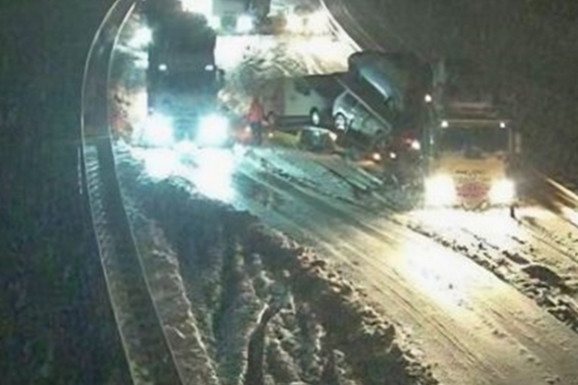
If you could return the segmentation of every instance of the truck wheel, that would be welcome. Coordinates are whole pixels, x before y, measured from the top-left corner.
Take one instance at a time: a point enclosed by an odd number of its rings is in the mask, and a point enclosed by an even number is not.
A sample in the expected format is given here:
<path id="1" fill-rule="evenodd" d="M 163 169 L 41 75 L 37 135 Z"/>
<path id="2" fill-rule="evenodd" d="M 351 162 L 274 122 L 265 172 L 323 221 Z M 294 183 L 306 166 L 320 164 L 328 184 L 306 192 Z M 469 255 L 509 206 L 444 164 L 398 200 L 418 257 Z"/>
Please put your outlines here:
<path id="1" fill-rule="evenodd" d="M 321 122 L 321 116 L 319 111 L 317 108 L 313 108 L 310 112 L 310 121 L 313 126 L 320 126 Z"/>
<path id="2" fill-rule="evenodd" d="M 347 125 L 347 121 L 345 117 L 342 113 L 339 113 L 335 115 L 334 120 L 334 125 L 337 130 L 342 131 L 346 131 Z"/>

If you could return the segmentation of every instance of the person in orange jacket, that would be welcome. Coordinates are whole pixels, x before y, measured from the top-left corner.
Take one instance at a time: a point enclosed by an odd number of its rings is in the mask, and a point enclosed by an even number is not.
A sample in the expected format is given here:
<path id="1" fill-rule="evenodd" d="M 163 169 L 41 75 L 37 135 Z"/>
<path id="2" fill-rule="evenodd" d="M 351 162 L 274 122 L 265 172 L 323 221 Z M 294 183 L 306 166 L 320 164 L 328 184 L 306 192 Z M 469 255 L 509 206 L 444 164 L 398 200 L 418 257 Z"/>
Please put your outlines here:
<path id="1" fill-rule="evenodd" d="M 257 145 L 261 145 L 263 138 L 263 131 L 264 111 L 263 107 L 258 97 L 253 97 L 249 110 L 247 118 L 254 140 Z"/>

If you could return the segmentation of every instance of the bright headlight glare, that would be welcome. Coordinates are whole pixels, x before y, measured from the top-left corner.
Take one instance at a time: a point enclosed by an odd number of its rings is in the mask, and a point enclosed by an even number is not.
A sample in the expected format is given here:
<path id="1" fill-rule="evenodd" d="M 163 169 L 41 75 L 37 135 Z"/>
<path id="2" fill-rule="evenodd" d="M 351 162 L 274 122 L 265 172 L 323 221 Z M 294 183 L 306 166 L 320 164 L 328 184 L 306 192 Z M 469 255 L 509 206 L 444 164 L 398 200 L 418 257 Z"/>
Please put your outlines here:
<path id="1" fill-rule="evenodd" d="M 150 28 L 146 27 L 139 27 L 135 32 L 131 40 L 130 39 L 129 45 L 134 48 L 143 48 L 148 46 L 152 41 L 152 32 Z"/>
<path id="2" fill-rule="evenodd" d="M 507 204 L 511 202 L 515 197 L 515 186 L 513 181 L 506 179 L 502 179 L 493 182 L 489 194 L 489 198 L 492 204 Z"/>
<path id="3" fill-rule="evenodd" d="M 144 127 L 144 139 L 147 145 L 156 146 L 171 146 L 174 140 L 172 123 L 171 119 L 163 115 L 157 114 L 153 114 L 147 118 Z"/>
<path id="4" fill-rule="evenodd" d="M 425 200 L 427 205 L 438 206 L 442 206 L 454 204 L 456 200 L 456 190 L 454 182 L 450 176 L 446 175 L 439 175 L 426 179 L 425 184 Z"/>
<path id="5" fill-rule="evenodd" d="M 216 114 L 212 114 L 202 119 L 199 126 L 196 140 L 200 145 L 209 146 L 219 146 L 225 144 L 229 136 L 229 122 L 227 118 Z"/>
<path id="6" fill-rule="evenodd" d="M 222 25 L 221 20 L 218 16 L 212 16 L 208 18 L 209 26 L 212 28 L 217 30 L 221 29 Z"/>
<path id="7" fill-rule="evenodd" d="M 312 33 L 317 34 L 325 34 L 328 30 L 328 20 L 326 15 L 322 12 L 315 12 L 309 16 L 308 23 L 308 28 Z"/>
<path id="8" fill-rule="evenodd" d="M 252 31 L 253 29 L 253 20 L 251 16 L 249 15 L 244 14 L 239 16 L 236 23 L 236 29 L 238 33 L 248 33 Z"/>
<path id="9" fill-rule="evenodd" d="M 286 20 L 286 28 L 289 32 L 296 33 L 302 33 L 303 31 L 303 21 L 301 17 L 297 15 L 293 14 L 288 14 Z"/>

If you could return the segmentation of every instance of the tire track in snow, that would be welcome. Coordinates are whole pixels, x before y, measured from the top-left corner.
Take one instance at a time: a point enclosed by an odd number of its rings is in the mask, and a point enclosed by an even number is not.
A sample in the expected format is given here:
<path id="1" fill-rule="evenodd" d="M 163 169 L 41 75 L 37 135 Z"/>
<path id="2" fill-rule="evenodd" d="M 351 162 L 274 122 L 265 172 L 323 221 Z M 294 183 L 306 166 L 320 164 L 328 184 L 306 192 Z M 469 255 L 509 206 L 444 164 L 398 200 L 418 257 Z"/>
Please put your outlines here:
<path id="1" fill-rule="evenodd" d="M 284 212 L 278 208 L 274 211 L 276 216 L 283 217 L 285 222 L 293 222 L 292 229 L 299 229 L 298 233 L 303 234 L 305 228 L 310 237 L 317 241 L 322 240 L 323 248 L 329 251 L 331 255 L 337 256 L 341 262 L 353 269 L 359 269 L 358 264 L 351 260 L 353 255 L 376 271 L 384 268 L 353 245 L 339 243 L 339 248 L 335 247 L 336 240 L 332 230 L 333 226 L 327 229 L 323 226 L 317 226 L 311 227 L 311 223 L 306 219 L 300 219 L 288 212 Z M 434 322 L 437 332 L 450 342 L 455 351 L 459 351 L 462 358 L 467 357 L 467 361 L 471 366 L 486 369 L 483 371 L 495 373 L 494 378 L 503 378 L 503 368 L 489 365 L 483 356 L 479 356 L 471 349 L 467 349 L 453 333 L 449 331 L 444 322 Z M 387 293 L 388 298 L 396 298 L 395 306 L 401 307 L 415 319 L 417 318 L 420 325 L 432 325 L 432 320 L 413 304 L 402 294 L 389 288 L 385 291 L 382 287 L 379 291 Z M 281 185 L 273 186 L 277 192 L 289 196 L 285 201 L 295 200 L 295 191 Z M 377 288 L 383 285 L 382 278 L 372 277 L 367 277 L 372 287 Z M 382 233 L 375 233 L 374 229 L 369 229 L 370 237 L 379 237 L 379 242 L 391 242 L 391 238 L 386 235 L 387 241 L 384 241 Z M 259 176 L 249 176 L 256 183 L 258 183 L 269 189 L 273 188 Z M 399 277 L 389 274 L 388 281 L 396 281 Z M 268 217 L 272 216 L 271 211 L 266 211 Z M 314 200 L 309 203 L 315 207 Z M 310 199 L 299 198 L 298 201 Z M 331 213 L 332 218 L 336 213 Z M 326 211 L 336 210 L 333 208 Z M 362 232 L 368 230 L 364 228 Z"/>

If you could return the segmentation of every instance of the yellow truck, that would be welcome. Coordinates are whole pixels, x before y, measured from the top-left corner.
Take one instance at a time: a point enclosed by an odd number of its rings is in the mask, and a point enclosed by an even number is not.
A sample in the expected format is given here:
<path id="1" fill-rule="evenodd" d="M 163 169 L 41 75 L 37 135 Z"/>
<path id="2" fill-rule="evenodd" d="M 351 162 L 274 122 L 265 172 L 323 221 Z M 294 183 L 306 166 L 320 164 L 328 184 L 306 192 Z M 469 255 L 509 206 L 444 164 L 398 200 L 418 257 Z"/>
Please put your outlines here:
<path id="1" fill-rule="evenodd" d="M 445 60 L 438 63 L 434 70 L 433 94 L 428 97 L 430 120 L 424 136 L 424 153 L 426 160 L 426 170 L 424 178 L 424 198 L 426 206 L 460 206 L 468 209 L 495 206 L 512 206 L 516 203 L 518 181 L 514 170 L 521 148 L 520 137 L 512 122 L 508 119 L 496 90 L 488 85 L 483 74 L 479 69 L 477 63 L 460 60 Z"/>
<path id="2" fill-rule="evenodd" d="M 443 119 L 438 122 L 439 126 L 434 128 L 430 137 L 429 160 L 424 185 L 424 197 L 426 206 L 460 206 L 468 209 L 481 208 L 492 206 L 510 206 L 515 203 L 517 182 L 512 169 L 516 154 L 519 150 L 519 140 L 509 121 L 494 119 L 471 119 L 467 120 L 453 119 Z"/>

